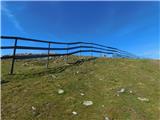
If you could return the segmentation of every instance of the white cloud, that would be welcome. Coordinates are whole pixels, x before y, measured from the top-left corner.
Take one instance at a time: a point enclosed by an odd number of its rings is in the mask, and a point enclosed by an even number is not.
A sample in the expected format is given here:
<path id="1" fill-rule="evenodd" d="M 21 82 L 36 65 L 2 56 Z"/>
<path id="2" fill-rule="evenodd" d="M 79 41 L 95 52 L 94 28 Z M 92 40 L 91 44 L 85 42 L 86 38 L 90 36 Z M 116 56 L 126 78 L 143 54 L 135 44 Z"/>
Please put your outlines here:
<path id="1" fill-rule="evenodd" d="M 3 11 L 4 13 L 10 20 L 14 25 L 16 29 L 20 31 L 20 32 L 24 32 L 24 29 L 22 27 L 19 23 L 14 14 L 5 6 L 1 6 L 2 13 Z"/>

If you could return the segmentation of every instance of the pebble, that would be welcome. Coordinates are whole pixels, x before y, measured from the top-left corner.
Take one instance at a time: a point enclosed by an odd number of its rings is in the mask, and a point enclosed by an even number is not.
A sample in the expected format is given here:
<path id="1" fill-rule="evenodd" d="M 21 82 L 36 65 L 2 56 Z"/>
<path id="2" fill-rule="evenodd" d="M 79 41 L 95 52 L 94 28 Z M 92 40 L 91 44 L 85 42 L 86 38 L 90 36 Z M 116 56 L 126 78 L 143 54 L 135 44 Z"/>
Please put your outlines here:
<path id="1" fill-rule="evenodd" d="M 119 97 L 119 94 L 116 95 Z"/>
<path id="2" fill-rule="evenodd" d="M 131 90 L 128 92 L 131 94 L 134 92 Z"/>
<path id="3" fill-rule="evenodd" d="M 124 93 L 125 92 L 125 88 L 121 88 L 121 90 L 116 92 L 120 93 Z"/>
<path id="4" fill-rule="evenodd" d="M 77 115 L 77 112 L 73 111 L 72 113 L 73 115 Z"/>
<path id="5" fill-rule="evenodd" d="M 93 104 L 93 102 L 91 101 L 83 101 L 83 105 L 88 106 L 94 105 Z"/>
<path id="6" fill-rule="evenodd" d="M 104 120 L 109 120 L 109 118 L 107 117 L 105 117 Z"/>
<path id="7" fill-rule="evenodd" d="M 62 89 L 58 89 L 58 94 L 63 94 L 64 92 L 64 90 Z"/>
<path id="8" fill-rule="evenodd" d="M 35 111 L 36 109 L 34 106 L 30 107 L 33 108 L 31 109 Z"/>
<path id="9" fill-rule="evenodd" d="M 84 96 L 84 93 L 80 93 L 81 96 Z"/>
<path id="10" fill-rule="evenodd" d="M 40 114 L 36 109 L 37 108 L 33 106 L 31 107 L 32 109 L 32 113 L 35 117 L 36 116 Z"/>
<path id="11" fill-rule="evenodd" d="M 137 99 L 141 101 L 149 102 L 149 99 L 147 98 L 138 97 Z"/>

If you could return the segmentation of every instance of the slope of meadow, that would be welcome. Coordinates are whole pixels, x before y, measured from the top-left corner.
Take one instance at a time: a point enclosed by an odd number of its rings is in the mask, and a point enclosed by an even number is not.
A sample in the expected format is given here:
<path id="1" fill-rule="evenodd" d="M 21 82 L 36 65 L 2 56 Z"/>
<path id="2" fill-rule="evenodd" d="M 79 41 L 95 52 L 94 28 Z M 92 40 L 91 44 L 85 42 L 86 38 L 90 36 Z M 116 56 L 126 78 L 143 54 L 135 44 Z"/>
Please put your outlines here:
<path id="1" fill-rule="evenodd" d="M 101 58 L 91 59 L 84 57 L 84 59 L 73 64 L 69 64 L 62 60 L 63 58 L 55 60 L 50 60 L 50 66 L 48 70 L 45 66 L 45 60 L 28 60 L 16 61 L 15 70 L 15 75 L 8 75 L 10 64 L 10 60 L 1 61 L 1 74 L 2 82 L 1 80 L 2 111 L 1 115 L 3 120 L 103 120 L 107 119 L 112 120 L 159 120 L 160 118 L 160 70 L 160 61 L 156 60 L 144 60 L 122 59 Z M 91 106 L 84 106 L 82 102 L 86 100 L 94 102 Z M 71 62 L 81 58 L 71 56 L 68 61 Z M 58 94 L 58 89 L 63 89 L 65 93 Z M 72 114 L 73 111 L 77 112 L 77 115 Z"/>

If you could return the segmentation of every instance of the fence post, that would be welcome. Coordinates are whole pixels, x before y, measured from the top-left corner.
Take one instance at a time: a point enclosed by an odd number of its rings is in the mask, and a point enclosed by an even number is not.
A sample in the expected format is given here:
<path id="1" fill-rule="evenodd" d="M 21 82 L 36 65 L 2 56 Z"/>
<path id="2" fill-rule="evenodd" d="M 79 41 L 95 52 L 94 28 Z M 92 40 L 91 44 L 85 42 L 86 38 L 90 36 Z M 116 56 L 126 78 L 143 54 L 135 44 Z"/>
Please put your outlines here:
<path id="1" fill-rule="evenodd" d="M 14 67 L 15 59 L 16 50 L 17 42 L 17 37 L 15 40 L 13 53 L 12 63 L 11 68 L 10 74 L 13 74 Z"/>
<path id="2" fill-rule="evenodd" d="M 69 44 L 67 44 L 67 57 L 66 61 L 68 62 L 68 56 L 69 51 L 68 47 L 69 49 Z"/>
<path id="3" fill-rule="evenodd" d="M 92 52 L 93 48 L 92 47 L 94 46 L 91 46 L 91 57 L 93 57 L 93 53 Z"/>
<path id="4" fill-rule="evenodd" d="M 81 46 L 81 42 L 80 45 L 80 56 L 81 58 L 81 53 L 82 49 Z"/>
<path id="5" fill-rule="evenodd" d="M 49 57 L 50 49 L 50 41 L 48 44 L 48 54 L 47 65 L 47 69 L 49 65 L 49 59 L 50 55 Z"/>

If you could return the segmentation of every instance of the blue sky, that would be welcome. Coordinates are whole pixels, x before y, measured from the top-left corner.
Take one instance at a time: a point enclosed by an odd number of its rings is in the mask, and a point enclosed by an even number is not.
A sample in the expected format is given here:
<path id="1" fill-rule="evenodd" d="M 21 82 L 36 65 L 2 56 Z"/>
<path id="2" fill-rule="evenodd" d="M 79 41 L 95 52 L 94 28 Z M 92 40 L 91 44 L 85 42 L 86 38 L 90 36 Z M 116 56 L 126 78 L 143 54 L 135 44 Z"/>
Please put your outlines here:
<path id="1" fill-rule="evenodd" d="M 75 2 L 52 2 L 54 1 L 46 2 L 35 2 L 31 1 L 25 2 L 2 2 L 1 13 L 1 35 L 11 35 L 31 38 L 48 40 L 53 41 L 66 41 L 64 42 L 81 41 L 94 42 L 118 48 L 135 54 L 139 56 L 150 58 L 160 58 L 160 51 L 159 22 L 159 16 L 160 12 L 159 8 L 160 2 L 138 2 L 134 1 L 130 2 L 110 2 L 112 1 L 100 2 L 96 1 L 92 2 L 83 1 Z M 8 45 L 12 43 L 6 41 L 2 41 L 2 45 Z M 35 44 L 38 46 L 44 46 L 41 44 Z M 22 42 L 18 44 L 27 44 Z M 29 45 L 33 45 L 33 43 L 28 43 Z M 2 52 L 3 53 L 7 53 L 6 51 Z"/>

